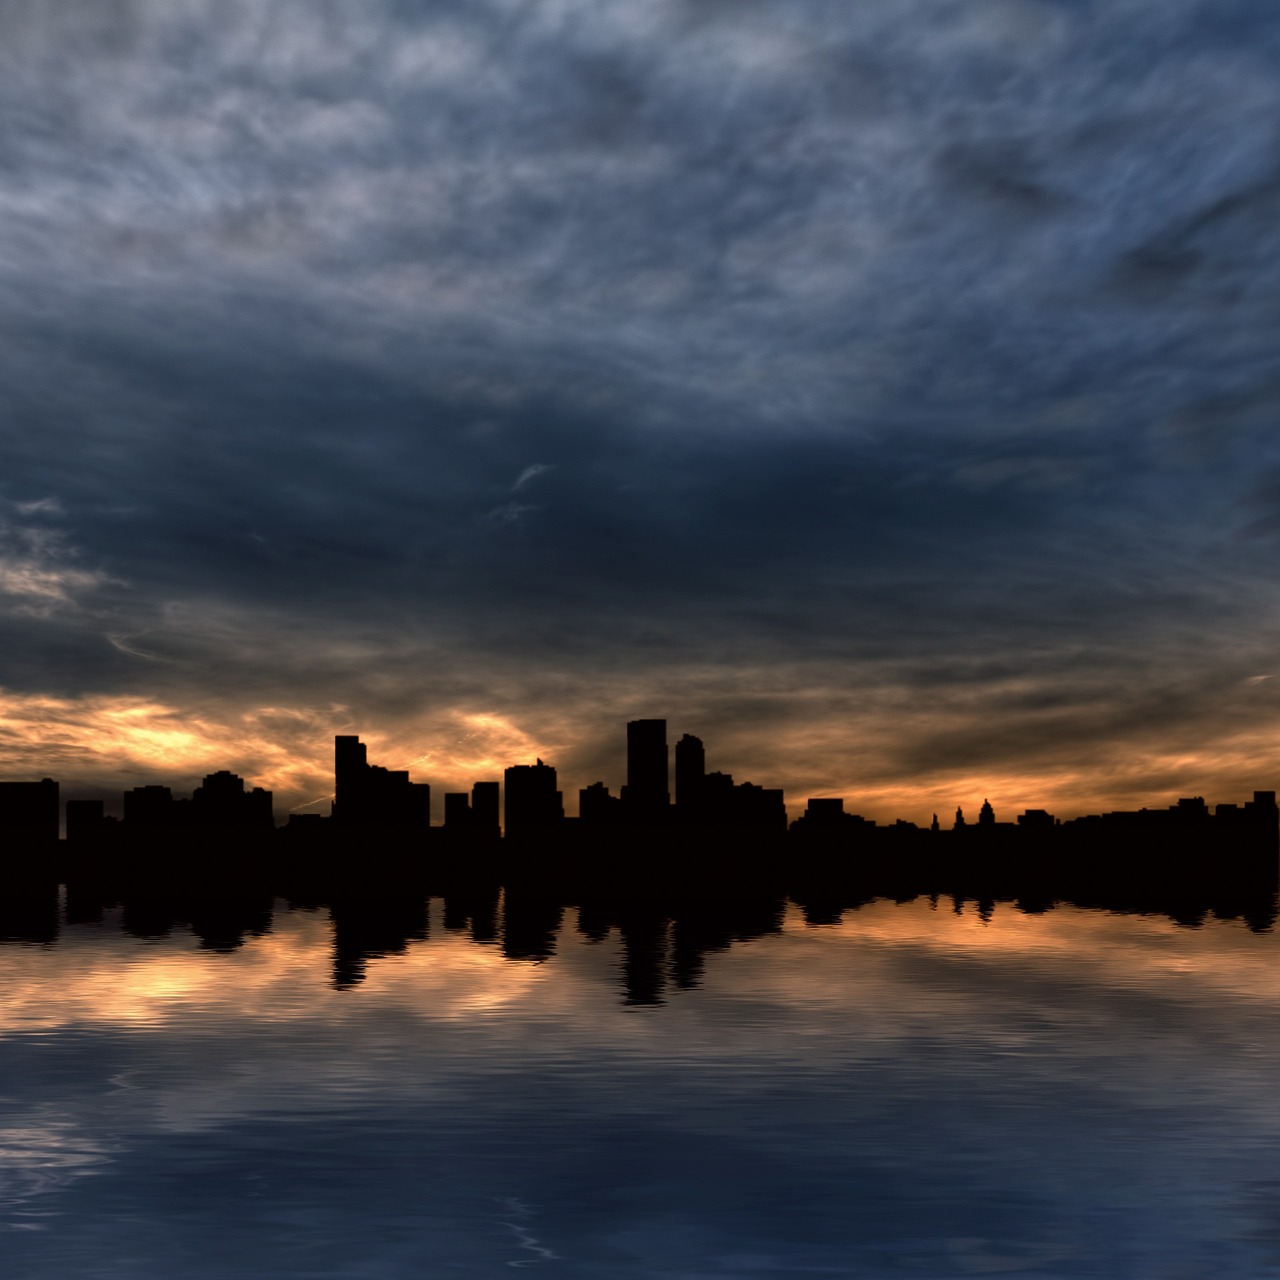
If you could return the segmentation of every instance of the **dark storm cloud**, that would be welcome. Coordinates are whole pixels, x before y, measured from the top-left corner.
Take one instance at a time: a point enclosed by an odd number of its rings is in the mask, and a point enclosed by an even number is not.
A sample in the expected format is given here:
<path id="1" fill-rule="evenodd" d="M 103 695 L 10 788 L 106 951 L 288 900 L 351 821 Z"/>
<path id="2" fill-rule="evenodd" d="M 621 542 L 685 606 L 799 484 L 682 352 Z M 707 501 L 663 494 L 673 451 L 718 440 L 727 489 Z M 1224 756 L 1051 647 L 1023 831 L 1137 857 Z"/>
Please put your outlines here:
<path id="1" fill-rule="evenodd" d="M 1242 2 L 780 4 L 480 4 L 20 3 L 1 3 L 0 400 L 5 422 L 4 687 L 22 693 L 148 695 L 180 705 L 341 703 L 370 718 L 463 704 L 560 724 L 576 696 L 609 718 L 617 708 L 661 711 L 665 687 L 731 738 L 780 689 L 807 715 L 814 695 L 857 727 L 862 686 L 889 685 L 964 722 L 902 729 L 891 768 L 937 767 L 946 754 L 1011 769 L 1043 732 L 1061 743 L 1161 731 L 1174 705 L 1210 736 L 1275 650 L 1266 480 L 1280 465 L 1273 423 L 1278 179 L 1276 25 Z M 1022 675 L 1057 710 L 1039 728 L 1003 703 L 999 680 Z"/>

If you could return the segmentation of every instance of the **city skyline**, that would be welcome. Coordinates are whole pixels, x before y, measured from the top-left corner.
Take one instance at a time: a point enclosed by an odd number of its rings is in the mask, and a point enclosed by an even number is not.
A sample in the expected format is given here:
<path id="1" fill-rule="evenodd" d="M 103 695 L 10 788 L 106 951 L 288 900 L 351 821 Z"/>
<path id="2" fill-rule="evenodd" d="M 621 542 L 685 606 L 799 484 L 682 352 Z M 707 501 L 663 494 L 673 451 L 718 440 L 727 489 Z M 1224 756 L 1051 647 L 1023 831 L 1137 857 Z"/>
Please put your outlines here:
<path id="1" fill-rule="evenodd" d="M 555 767 L 543 760 L 506 766 L 501 779 L 477 779 L 468 791 L 442 794 L 443 822 L 433 824 L 430 784 L 375 762 L 358 735 L 334 736 L 331 813 L 295 815 L 276 825 L 271 793 L 224 769 L 206 777 L 187 799 L 153 783 L 123 793 L 120 817 L 107 814 L 103 800 L 61 799 L 56 779 L 0 783 L 0 942 L 55 943 L 66 924 L 100 924 L 118 910 L 124 931 L 148 938 L 188 925 L 202 945 L 228 954 L 271 931 L 278 909 L 326 909 L 333 926 L 332 986 L 345 991 L 364 982 L 368 962 L 427 938 L 431 899 L 442 899 L 444 925 L 515 960 L 548 961 L 569 906 L 583 935 L 597 941 L 619 928 L 626 1004 L 656 1005 L 669 981 L 681 990 L 698 986 L 707 953 L 778 930 L 792 905 L 809 925 L 830 926 L 875 900 L 973 903 L 985 923 L 1000 902 L 1032 916 L 1063 906 L 1167 917 L 1182 926 L 1237 919 L 1257 934 L 1274 928 L 1280 879 L 1280 814 L 1274 790 L 1257 790 L 1242 804 L 1183 797 L 1176 805 L 1063 820 L 1041 808 L 1000 816 L 988 800 L 967 818 L 958 806 L 949 822 L 878 824 L 846 809 L 843 798 L 811 797 L 789 822 L 783 792 L 720 772 L 701 738 L 685 732 L 672 745 L 667 720 L 649 718 L 626 723 L 626 780 L 614 791 L 602 780 L 581 790 L 578 815 L 568 816 Z"/>
<path id="2" fill-rule="evenodd" d="M 1280 949 L 1280 13 L 1249 0 L 0 0 L 0 1031 L 0 1222 L 6 1266 L 24 1279 L 497 1276 L 516 1266 L 558 1280 L 738 1276 L 1262 1276 L 1280 1259 L 1273 990 Z"/>
<path id="3" fill-rule="evenodd" d="M 188 926 L 203 946 L 227 955 L 272 931 L 280 911 L 325 909 L 332 926 L 331 985 L 341 992 L 363 984 L 370 963 L 426 940 L 433 900 L 440 900 L 444 926 L 515 961 L 550 961 L 571 907 L 577 932 L 597 942 L 617 928 L 623 996 L 627 1006 L 662 1004 L 665 991 L 697 988 L 708 954 L 779 931 L 793 907 L 808 925 L 829 927 L 877 900 L 949 902 L 957 914 L 970 901 L 985 924 L 1000 903 L 1032 916 L 1062 907 L 1164 916 L 1183 927 L 1237 919 L 1255 934 L 1274 929 L 1280 880 L 1280 814 L 1274 790 L 1257 791 L 1243 804 L 1184 797 L 1175 806 L 1062 820 L 1040 808 L 999 816 L 987 800 L 967 819 L 959 807 L 948 823 L 879 825 L 847 810 L 842 799 L 815 797 L 789 823 L 783 793 L 712 769 L 705 742 L 686 732 L 672 745 L 666 720 L 650 718 L 626 723 L 626 780 L 614 791 L 602 780 L 582 789 L 578 816 L 567 816 L 555 768 L 543 760 L 507 766 L 501 780 L 477 779 L 468 791 L 443 793 L 443 823 L 432 824 L 429 784 L 377 763 L 356 734 L 333 739 L 334 794 L 329 816 L 291 814 L 275 826 L 270 793 L 225 770 L 206 777 L 188 800 L 157 784 L 124 792 L 121 819 L 106 814 L 102 800 L 67 800 L 65 839 L 59 839 L 59 786 L 54 779 L 0 784 L 0 942 L 55 944 L 66 925 L 99 925 L 116 918 L 125 932 L 149 939 Z"/>
<path id="4" fill-rule="evenodd" d="M 846 725 L 803 719 L 804 697 L 792 708 L 778 697 L 759 724 L 732 710 L 706 719 L 741 772 L 773 776 L 789 794 L 843 794 L 876 819 L 926 821 L 933 811 L 989 799 L 1005 810 L 1036 799 L 1068 817 L 1196 794 L 1248 793 L 1260 778 L 1280 777 L 1280 738 L 1265 728 L 1239 729 L 1216 750 L 1196 740 L 1195 723 L 1171 727 L 1169 744 L 1126 755 L 1130 742 L 1112 739 L 1093 770 L 1082 769 L 1074 757 L 1081 743 L 1065 743 L 1060 762 L 1046 743 L 1038 766 L 1017 771 L 982 768 L 979 760 L 946 762 L 937 755 L 947 743 L 966 753 L 971 744 L 958 729 L 938 736 L 916 775 L 908 774 L 891 716 L 864 740 Z M 327 739 L 352 725 L 348 714 L 274 707 L 242 718 L 211 705 L 195 717 L 152 702 L 104 701 L 88 726 L 71 705 L 40 697 L 23 713 L 12 708 L 0 720 L 0 777 L 28 777 L 52 770 L 67 780 L 70 794 L 88 796 L 121 791 L 131 785 L 174 782 L 189 789 L 208 772 L 225 765 L 274 791 L 287 811 L 313 811 L 331 799 Z M 491 711 L 439 713 L 435 736 L 411 728 L 365 730 L 371 747 L 398 767 L 423 769 L 443 788 L 456 787 L 516 756 L 556 758 L 572 795 L 597 777 L 623 768 L 624 753 L 610 724 L 625 714 L 604 703 L 587 716 L 564 704 L 546 716 L 544 732 L 527 732 L 511 718 Z M 1018 736 L 1017 729 L 988 724 L 986 731 L 998 755 Z M 909 725 L 919 717 L 901 706 L 895 720 Z M 577 742 L 572 731 L 586 720 L 586 739 Z M 702 705 L 693 689 L 688 700 Z M 763 710 L 756 697 L 750 711 Z"/>
<path id="5" fill-rule="evenodd" d="M 100 823 L 123 821 L 123 832 L 173 832 L 200 838 L 273 829 L 315 833 L 314 819 L 324 819 L 338 830 L 412 842 L 433 828 L 464 841 L 552 839 L 560 828 L 646 833 L 660 840 L 670 818 L 684 826 L 724 826 L 746 833 L 814 832 L 826 839 L 870 829 L 994 830 L 1001 826 L 989 795 L 965 817 L 963 803 L 943 823 L 935 809 L 926 825 L 899 815 L 886 822 L 848 805 L 849 796 L 786 797 L 785 788 L 769 788 L 710 767 L 705 742 L 687 731 L 673 744 L 666 719 L 652 718 L 627 722 L 625 763 L 620 782 L 598 779 L 578 790 L 573 804 L 554 764 L 542 760 L 504 765 L 498 778 L 474 778 L 460 791 L 433 787 L 431 781 L 369 761 L 369 744 L 353 733 L 334 735 L 328 814 L 313 811 L 321 801 L 277 813 L 272 792 L 225 768 L 205 776 L 186 800 L 165 783 L 146 783 L 110 796 L 63 795 L 57 779 L 0 780 L 0 820 L 16 848 L 25 840 L 47 841 L 56 830 L 90 844 L 101 842 Z M 1083 834 L 1089 821 L 1166 812 L 1176 817 L 1247 814 L 1260 806 L 1274 817 L 1275 790 L 1256 790 L 1245 804 L 1183 796 L 1167 807 L 1154 798 L 1133 809 L 1057 816 L 1039 805 L 1026 805 L 1013 824 L 1031 834 L 1064 822 Z"/>

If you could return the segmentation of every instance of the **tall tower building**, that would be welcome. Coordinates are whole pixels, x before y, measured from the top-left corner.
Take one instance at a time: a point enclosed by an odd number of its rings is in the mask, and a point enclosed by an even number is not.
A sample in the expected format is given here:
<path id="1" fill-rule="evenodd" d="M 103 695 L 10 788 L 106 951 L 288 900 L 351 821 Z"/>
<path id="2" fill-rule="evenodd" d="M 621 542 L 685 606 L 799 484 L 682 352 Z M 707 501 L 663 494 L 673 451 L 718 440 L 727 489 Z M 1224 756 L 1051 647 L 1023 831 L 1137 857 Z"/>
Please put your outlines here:
<path id="1" fill-rule="evenodd" d="M 500 833 L 500 790 L 499 783 L 495 781 L 479 781 L 473 785 L 470 804 L 474 831 L 477 837 L 488 840 L 497 840 Z"/>
<path id="2" fill-rule="evenodd" d="M 627 805 L 633 815 L 643 818 L 661 816 L 670 806 L 668 747 L 666 737 L 666 722 L 663 718 L 630 721 L 627 726 L 627 780 L 626 795 Z"/>
<path id="3" fill-rule="evenodd" d="M 366 773 L 368 767 L 366 746 L 356 735 L 336 735 L 334 741 L 335 787 L 333 811 L 335 817 L 354 819 L 359 815 L 352 811 L 360 808 Z"/>
<path id="4" fill-rule="evenodd" d="M 706 770 L 704 745 L 701 739 L 686 733 L 677 743 L 675 749 L 675 800 L 677 809 L 687 816 L 694 816 L 702 800 Z"/>

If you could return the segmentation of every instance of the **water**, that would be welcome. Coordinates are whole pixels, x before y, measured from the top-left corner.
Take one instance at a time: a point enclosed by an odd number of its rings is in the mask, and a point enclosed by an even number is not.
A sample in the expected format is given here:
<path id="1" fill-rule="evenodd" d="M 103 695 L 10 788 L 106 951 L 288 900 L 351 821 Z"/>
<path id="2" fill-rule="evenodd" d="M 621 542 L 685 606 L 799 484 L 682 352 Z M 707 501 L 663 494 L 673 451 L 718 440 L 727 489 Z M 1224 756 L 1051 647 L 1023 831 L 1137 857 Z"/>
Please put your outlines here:
<path id="1" fill-rule="evenodd" d="M 925 900 L 867 905 L 830 926 L 810 927 L 790 908 L 777 932 L 734 942 L 642 1004 L 615 932 L 593 942 L 567 911 L 548 959 L 506 959 L 501 944 L 444 927 L 440 901 L 431 901 L 424 938 L 363 964 L 363 979 L 334 987 L 333 927 L 326 913 L 277 907 L 269 929 L 222 954 L 183 930 L 145 939 L 121 931 L 119 918 L 63 927 L 56 943 L 0 946 L 0 1274 L 30 1278 L 495 1277 L 517 1273 L 598 1280 L 789 1276 L 1262 1277 L 1280 1274 L 1280 972 L 1277 937 L 1211 918 L 1201 927 L 1066 908 L 1032 916 L 1000 904 L 989 917 Z M 667 938 L 649 942 L 663 964 Z"/>

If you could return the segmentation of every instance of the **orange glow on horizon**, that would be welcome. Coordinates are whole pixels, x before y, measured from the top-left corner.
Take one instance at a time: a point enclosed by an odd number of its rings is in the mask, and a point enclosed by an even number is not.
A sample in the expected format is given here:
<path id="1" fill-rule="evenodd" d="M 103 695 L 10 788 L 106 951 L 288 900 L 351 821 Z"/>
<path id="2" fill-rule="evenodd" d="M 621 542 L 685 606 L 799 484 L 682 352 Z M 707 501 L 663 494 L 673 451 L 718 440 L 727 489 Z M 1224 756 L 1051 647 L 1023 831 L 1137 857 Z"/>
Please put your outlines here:
<path id="1" fill-rule="evenodd" d="M 340 703 L 317 707 L 258 706 L 229 714 L 174 706 L 159 699 L 121 696 L 57 697 L 0 690 L 0 777 L 55 776 L 72 790 L 118 792 L 147 780 L 189 790 L 206 774 L 226 767 L 275 793 L 278 820 L 291 811 L 326 807 L 332 790 L 332 738 L 335 733 L 360 733 L 376 763 L 405 770 L 439 791 L 466 790 L 478 779 L 501 779 L 504 767 L 541 757 L 559 768 L 568 813 L 576 812 L 576 791 L 597 776 L 573 777 L 562 764 L 576 727 L 569 721 L 555 725 L 556 742 L 540 739 L 511 715 L 476 707 L 437 708 L 429 715 L 408 713 L 388 730 L 365 725 Z M 1280 734 L 1269 729 L 1226 735 L 1195 750 L 1117 744 L 1056 768 L 1031 759 L 1022 772 L 941 769 L 895 779 L 867 752 L 866 741 L 883 741 L 888 729 L 815 719 L 808 727 L 773 733 L 766 757 L 741 729 L 725 746 L 708 740 L 709 767 L 730 769 L 737 778 L 785 788 L 791 818 L 799 817 L 809 796 L 844 796 L 848 810 L 885 823 L 900 817 L 926 825 L 935 811 L 942 825 L 950 827 L 957 805 L 972 819 L 984 798 L 990 800 L 1002 822 L 1030 807 L 1045 808 L 1063 818 L 1118 808 L 1162 807 L 1185 795 L 1202 794 L 1210 803 L 1237 802 L 1280 781 Z M 597 726 L 582 725 L 580 738 L 589 738 Z M 672 739 L 686 727 L 672 720 Z M 613 788 L 622 779 L 605 776 Z"/>
<path id="2" fill-rule="evenodd" d="M 444 789 L 468 790 L 474 780 L 500 777 L 506 765 L 553 754 L 506 717 L 490 712 L 450 710 L 428 736 L 436 749 L 421 753 L 423 734 L 408 726 L 391 733 L 363 729 L 341 705 L 322 709 L 258 707 L 226 719 L 197 714 L 156 700 L 105 696 L 71 699 L 0 691 L 0 773 L 10 777 L 53 776 L 82 785 L 124 788 L 153 777 L 179 788 L 194 785 L 203 775 L 226 767 L 277 793 L 277 815 L 327 802 L 332 790 L 332 740 L 335 733 L 357 732 L 369 746 L 372 761 L 393 768 L 408 768 L 414 777 Z"/>

